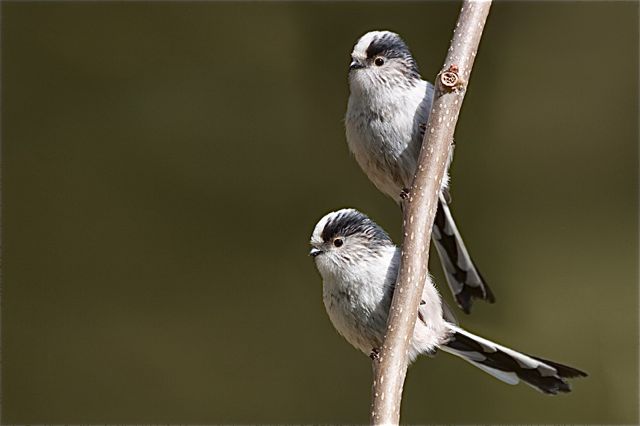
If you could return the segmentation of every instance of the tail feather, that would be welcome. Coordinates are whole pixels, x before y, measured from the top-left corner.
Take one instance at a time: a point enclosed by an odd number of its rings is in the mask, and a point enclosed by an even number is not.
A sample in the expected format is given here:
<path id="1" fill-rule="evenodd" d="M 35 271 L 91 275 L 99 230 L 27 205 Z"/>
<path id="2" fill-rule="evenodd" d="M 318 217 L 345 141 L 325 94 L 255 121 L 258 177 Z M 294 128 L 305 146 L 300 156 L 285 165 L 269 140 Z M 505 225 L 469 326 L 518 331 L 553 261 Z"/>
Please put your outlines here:
<path id="1" fill-rule="evenodd" d="M 558 363 L 538 357 L 529 355 L 532 358 L 541 362 L 549 365 L 556 369 L 561 377 L 568 378 L 582 377 L 586 377 L 588 375 L 580 370 L 575 368 Z"/>
<path id="2" fill-rule="evenodd" d="M 564 379 L 578 377 L 587 377 L 586 373 L 577 369 L 558 363 L 520 353 L 470 333 L 452 324 L 448 325 L 452 333 L 450 339 L 441 349 L 460 357 L 477 367 L 508 384 L 516 384 L 522 381 L 540 391 L 549 394 L 567 393 L 571 391 L 570 384 Z"/>
<path id="3" fill-rule="evenodd" d="M 465 313 L 469 314 L 474 298 L 482 299 L 490 303 L 495 303 L 494 295 L 475 265 L 468 252 L 454 221 L 444 194 L 440 194 L 439 200 L 433 228 L 433 240 L 441 261 L 448 284 L 457 303 Z"/>

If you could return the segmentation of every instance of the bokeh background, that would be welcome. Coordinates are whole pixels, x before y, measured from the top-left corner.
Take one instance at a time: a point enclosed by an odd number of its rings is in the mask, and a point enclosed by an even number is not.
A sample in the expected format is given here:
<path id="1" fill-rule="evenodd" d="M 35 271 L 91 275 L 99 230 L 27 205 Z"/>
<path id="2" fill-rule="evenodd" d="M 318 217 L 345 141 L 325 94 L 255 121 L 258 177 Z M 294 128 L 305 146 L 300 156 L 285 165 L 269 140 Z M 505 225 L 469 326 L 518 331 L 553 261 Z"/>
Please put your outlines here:
<path id="1" fill-rule="evenodd" d="M 391 29 L 401 33 L 413 50 L 425 78 L 432 79 L 442 64 L 459 8 L 459 3 L 233 3 L 2 2 L 2 154 L 3 158 L 2 423 L 368 423 L 371 363 L 334 332 L 321 302 L 321 281 L 308 254 L 308 239 L 315 222 L 328 211 L 351 205 L 369 214 L 399 240 L 399 209 L 372 186 L 347 152 L 342 121 L 348 95 L 346 75 L 352 45 L 361 34 L 372 29 Z M 572 394 L 549 398 L 525 386 L 507 386 L 448 354 L 418 360 L 409 370 L 402 412 L 405 423 L 636 423 L 638 419 L 638 142 L 638 3 L 629 2 L 497 3 L 492 7 L 457 130 L 452 192 L 457 220 L 471 252 L 498 297 L 494 306 L 477 303 L 472 316 L 459 315 L 468 329 L 518 349 L 583 368 L 591 377 L 575 381 Z M 431 262 L 437 282 L 444 282 L 437 262 Z"/>

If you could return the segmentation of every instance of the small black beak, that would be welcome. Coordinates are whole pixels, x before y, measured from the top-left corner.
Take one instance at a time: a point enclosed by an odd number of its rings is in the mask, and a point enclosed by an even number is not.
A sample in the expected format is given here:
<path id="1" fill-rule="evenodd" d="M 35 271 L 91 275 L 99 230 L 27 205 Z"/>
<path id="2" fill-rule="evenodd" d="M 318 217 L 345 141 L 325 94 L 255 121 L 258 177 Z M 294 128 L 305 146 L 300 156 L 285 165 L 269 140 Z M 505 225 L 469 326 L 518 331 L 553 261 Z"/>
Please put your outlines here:
<path id="1" fill-rule="evenodd" d="M 364 65 L 357 60 L 353 59 L 351 63 L 350 62 L 349 69 L 350 71 L 353 70 L 364 68 Z"/>
<path id="2" fill-rule="evenodd" d="M 324 252 L 316 248 L 312 248 L 309 253 L 309 255 L 315 258 L 317 256 L 323 253 Z"/>

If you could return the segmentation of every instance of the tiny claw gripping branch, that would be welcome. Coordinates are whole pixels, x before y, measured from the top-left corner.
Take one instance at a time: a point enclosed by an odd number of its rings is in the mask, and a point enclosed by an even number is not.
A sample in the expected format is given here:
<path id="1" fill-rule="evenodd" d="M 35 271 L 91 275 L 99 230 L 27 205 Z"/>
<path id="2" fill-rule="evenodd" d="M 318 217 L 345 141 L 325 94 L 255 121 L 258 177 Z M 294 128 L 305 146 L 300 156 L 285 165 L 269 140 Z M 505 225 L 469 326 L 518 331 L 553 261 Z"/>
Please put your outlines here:
<path id="1" fill-rule="evenodd" d="M 372 348 L 371 352 L 370 352 L 369 356 L 372 361 L 378 361 L 380 356 L 380 349 L 378 348 Z"/>

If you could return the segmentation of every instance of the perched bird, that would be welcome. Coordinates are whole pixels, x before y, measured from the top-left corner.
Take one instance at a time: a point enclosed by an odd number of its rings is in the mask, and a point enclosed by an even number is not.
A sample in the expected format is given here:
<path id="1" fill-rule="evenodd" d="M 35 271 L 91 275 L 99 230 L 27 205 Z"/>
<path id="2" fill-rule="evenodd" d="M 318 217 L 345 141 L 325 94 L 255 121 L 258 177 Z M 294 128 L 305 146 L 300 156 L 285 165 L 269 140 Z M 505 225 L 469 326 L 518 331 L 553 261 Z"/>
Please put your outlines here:
<path id="1" fill-rule="evenodd" d="M 325 215 L 315 226 L 310 242 L 312 247 L 310 253 L 323 280 L 323 301 L 330 319 L 337 330 L 349 343 L 366 354 L 374 356 L 382 345 L 385 333 L 388 314 L 400 263 L 400 249 L 395 246 L 385 231 L 365 215 L 354 209 L 344 209 Z M 454 354 L 506 383 L 516 384 L 522 381 L 544 393 L 551 394 L 571 391 L 566 378 L 585 377 L 586 373 L 571 367 L 515 351 L 475 335 L 459 327 L 441 299 L 429 277 L 424 288 L 409 352 L 411 362 L 420 354 L 433 354 L 438 349 Z"/>
<path id="2" fill-rule="evenodd" d="M 429 82 L 422 80 L 416 63 L 404 41 L 397 34 L 387 31 L 373 31 L 362 36 L 353 48 L 349 70 L 350 95 L 345 119 L 347 143 L 359 165 L 378 189 L 400 204 L 402 194 L 409 190 L 416 170 L 419 153 L 434 94 L 434 88 Z M 433 240 L 441 261 L 447 281 L 457 303 L 468 314 L 475 297 L 493 303 L 496 299 L 470 257 L 452 216 L 448 203 L 448 172 L 445 172 L 433 229 Z M 448 158 L 450 164 L 453 154 L 453 144 Z"/>

